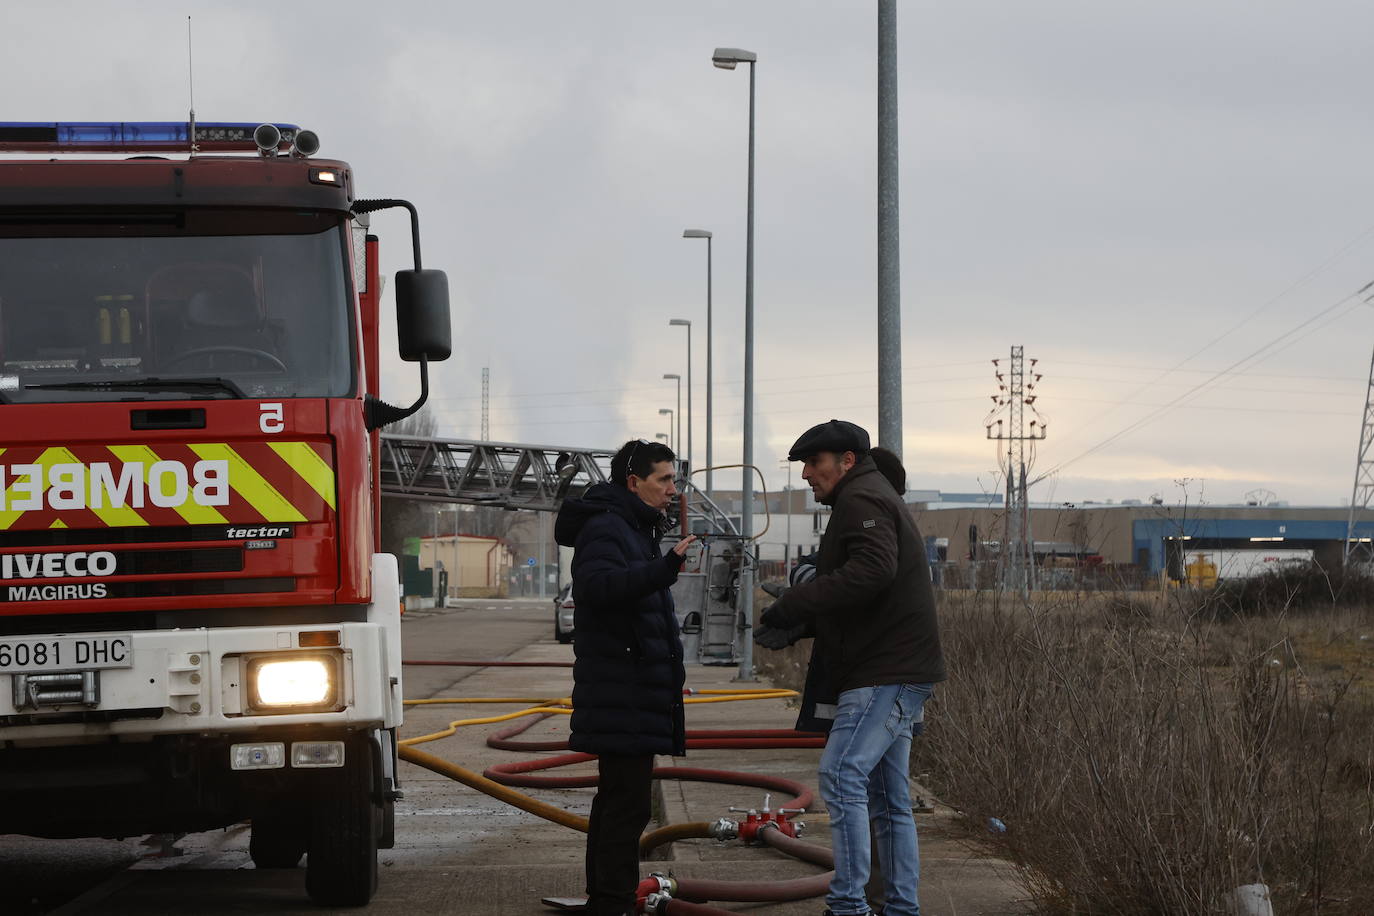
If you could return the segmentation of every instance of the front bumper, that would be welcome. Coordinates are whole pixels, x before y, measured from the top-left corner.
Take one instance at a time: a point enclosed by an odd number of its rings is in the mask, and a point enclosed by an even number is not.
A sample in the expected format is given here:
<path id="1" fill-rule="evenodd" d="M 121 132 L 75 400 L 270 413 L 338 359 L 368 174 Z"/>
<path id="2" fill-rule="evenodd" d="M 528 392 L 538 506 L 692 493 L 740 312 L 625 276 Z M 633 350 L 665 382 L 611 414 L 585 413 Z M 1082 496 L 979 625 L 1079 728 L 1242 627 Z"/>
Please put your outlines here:
<path id="1" fill-rule="evenodd" d="M 15 747 L 101 742 L 114 738 L 134 739 L 177 734 L 248 735 L 262 729 L 312 725 L 351 729 L 371 727 L 391 728 L 400 724 L 398 652 L 388 646 L 395 639 L 382 622 L 299 626 L 274 626 L 129 632 L 132 649 L 132 666 L 94 670 L 97 699 L 54 704 L 26 702 L 24 685 L 6 684 L 23 675 L 0 674 L 0 739 Z M 323 652 L 338 660 L 335 698 L 327 710 L 265 714 L 254 710 L 243 659 L 277 654 L 286 657 Z M 302 647 L 301 631 L 338 630 L 338 646 L 323 650 Z"/>

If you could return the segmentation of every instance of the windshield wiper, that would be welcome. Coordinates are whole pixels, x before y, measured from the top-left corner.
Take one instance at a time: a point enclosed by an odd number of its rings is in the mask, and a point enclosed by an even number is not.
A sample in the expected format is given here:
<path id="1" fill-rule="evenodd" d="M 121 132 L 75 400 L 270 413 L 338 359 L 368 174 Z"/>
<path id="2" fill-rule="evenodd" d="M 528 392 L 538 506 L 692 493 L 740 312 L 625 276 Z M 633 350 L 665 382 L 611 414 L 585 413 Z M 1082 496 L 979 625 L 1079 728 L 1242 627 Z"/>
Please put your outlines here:
<path id="1" fill-rule="evenodd" d="M 201 389 L 212 389 L 227 392 L 237 399 L 244 399 L 248 396 L 234 381 L 223 377 L 169 378 L 148 377 L 148 378 L 95 381 L 79 381 L 26 384 L 22 387 L 27 390 L 130 390 L 190 388 Z"/>

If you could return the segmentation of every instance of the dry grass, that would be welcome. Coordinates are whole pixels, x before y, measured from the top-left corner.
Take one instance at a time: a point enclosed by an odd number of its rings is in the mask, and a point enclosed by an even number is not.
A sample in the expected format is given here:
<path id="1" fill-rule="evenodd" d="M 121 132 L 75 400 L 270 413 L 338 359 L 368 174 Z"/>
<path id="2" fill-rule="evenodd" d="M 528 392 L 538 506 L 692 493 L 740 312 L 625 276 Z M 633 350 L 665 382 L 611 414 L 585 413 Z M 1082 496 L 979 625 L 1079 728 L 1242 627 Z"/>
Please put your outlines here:
<path id="1" fill-rule="evenodd" d="M 1039 596 L 1029 606 L 987 593 L 941 595 L 941 624 L 951 679 L 936 691 L 912 765 L 944 801 L 966 812 L 970 838 L 1019 864 L 1027 889 L 1045 913 L 1223 914 L 1230 889 L 1256 881 L 1270 885 L 1276 913 L 1374 913 L 1374 607 L 1310 606 L 1303 613 L 1209 614 L 1194 594 Z M 797 686 L 809 651 L 801 644 L 784 653 L 759 652 L 759 660 L 781 682 Z M 1007 830 L 995 835 L 984 826 L 994 816 Z"/>

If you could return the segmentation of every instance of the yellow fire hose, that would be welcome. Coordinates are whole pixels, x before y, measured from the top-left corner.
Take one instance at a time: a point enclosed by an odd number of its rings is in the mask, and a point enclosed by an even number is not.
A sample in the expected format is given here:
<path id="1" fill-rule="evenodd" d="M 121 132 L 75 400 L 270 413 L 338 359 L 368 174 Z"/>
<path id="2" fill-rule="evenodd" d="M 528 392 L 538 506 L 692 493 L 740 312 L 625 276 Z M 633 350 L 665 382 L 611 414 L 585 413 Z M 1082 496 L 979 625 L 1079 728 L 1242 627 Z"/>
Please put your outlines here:
<path id="1" fill-rule="evenodd" d="M 400 758 L 445 776 L 534 815 L 585 833 L 588 829 L 588 819 L 504 786 L 479 774 L 437 756 L 414 749 L 414 745 L 452 736 L 460 727 L 501 722 L 529 715 L 568 714 L 572 712 L 569 698 L 507 697 L 484 698 L 460 697 L 456 698 L 435 698 L 403 701 L 406 706 L 534 703 L 531 707 L 502 715 L 454 720 L 443 730 L 398 741 Z M 798 696 L 794 690 L 758 689 L 692 691 L 684 703 L 709 703 L 767 699 L 783 699 Z M 640 847 L 646 850 L 675 839 L 709 835 L 709 823 L 696 822 L 663 827 L 644 835 Z"/>

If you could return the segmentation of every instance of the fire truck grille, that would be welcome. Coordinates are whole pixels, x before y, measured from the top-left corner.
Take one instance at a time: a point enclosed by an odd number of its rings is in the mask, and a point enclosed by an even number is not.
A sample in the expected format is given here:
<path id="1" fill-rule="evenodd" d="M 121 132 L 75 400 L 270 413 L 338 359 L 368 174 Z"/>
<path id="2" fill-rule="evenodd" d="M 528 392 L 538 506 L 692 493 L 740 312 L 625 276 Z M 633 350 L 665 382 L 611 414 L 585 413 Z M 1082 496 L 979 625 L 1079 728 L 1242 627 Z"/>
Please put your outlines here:
<path id="1" fill-rule="evenodd" d="M 137 527 L 119 527 L 84 529 L 57 529 L 27 530 L 0 532 L 0 548 L 18 548 L 22 547 L 49 548 L 98 544 L 106 545 L 204 541 L 226 541 L 226 525 L 194 525 L 189 526 Z"/>
<path id="2" fill-rule="evenodd" d="M 142 597 L 170 597 L 293 592 L 297 586 L 294 577 L 272 577 L 268 578 L 173 580 L 164 580 L 129 582 L 114 581 L 107 584 L 108 594 L 110 598 Z"/>
<path id="3" fill-rule="evenodd" d="M 137 576 L 184 573 L 219 573 L 241 571 L 244 565 L 243 552 L 240 548 L 207 548 L 158 551 L 117 551 L 115 555 L 119 575 Z"/>

